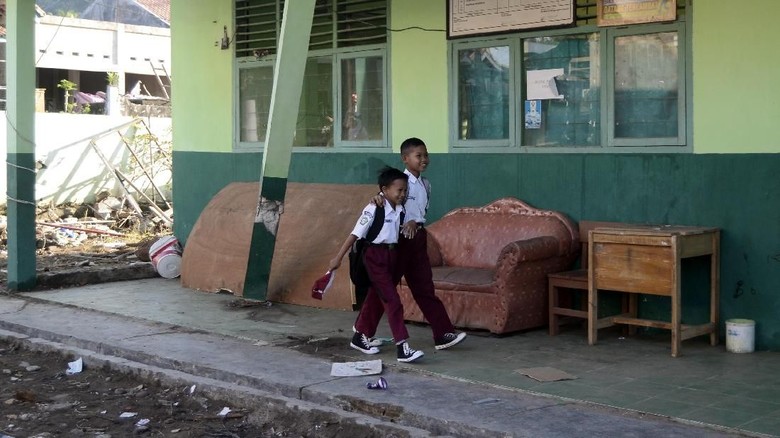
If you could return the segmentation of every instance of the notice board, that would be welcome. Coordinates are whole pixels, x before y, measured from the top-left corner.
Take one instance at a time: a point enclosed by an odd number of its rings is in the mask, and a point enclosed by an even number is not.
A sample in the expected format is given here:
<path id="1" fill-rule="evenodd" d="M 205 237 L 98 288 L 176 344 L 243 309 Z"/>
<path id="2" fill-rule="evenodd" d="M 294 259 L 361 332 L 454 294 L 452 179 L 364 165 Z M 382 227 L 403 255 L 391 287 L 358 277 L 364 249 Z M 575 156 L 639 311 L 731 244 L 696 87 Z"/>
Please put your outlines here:
<path id="1" fill-rule="evenodd" d="M 574 22 L 574 0 L 447 0 L 448 12 L 447 34 L 448 38 L 452 38 L 536 28 L 569 25 Z"/>

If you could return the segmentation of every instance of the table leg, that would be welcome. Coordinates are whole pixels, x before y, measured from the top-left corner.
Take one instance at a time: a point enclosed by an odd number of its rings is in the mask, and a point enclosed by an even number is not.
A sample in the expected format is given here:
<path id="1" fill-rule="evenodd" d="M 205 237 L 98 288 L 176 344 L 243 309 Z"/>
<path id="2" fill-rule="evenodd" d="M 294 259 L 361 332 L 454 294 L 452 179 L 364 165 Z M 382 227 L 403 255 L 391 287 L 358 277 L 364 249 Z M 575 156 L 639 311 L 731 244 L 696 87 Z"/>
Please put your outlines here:
<path id="1" fill-rule="evenodd" d="M 671 284 L 673 289 L 671 292 L 671 316 L 672 348 L 672 357 L 678 357 L 680 353 L 681 343 L 681 314 L 680 307 L 681 297 L 680 293 L 681 287 L 681 262 L 677 236 L 672 236 L 672 249 L 674 256 L 674 265 L 672 268 L 672 279 Z"/>
<path id="2" fill-rule="evenodd" d="M 593 282 L 589 280 L 588 297 L 588 344 L 593 345 L 597 343 L 598 301 L 597 290 L 594 286 Z"/>
<path id="3" fill-rule="evenodd" d="M 710 334 L 710 342 L 712 346 L 717 345 L 719 340 L 719 291 L 720 269 L 719 247 L 720 237 L 720 232 L 719 230 L 712 233 L 712 253 L 710 256 L 711 261 L 710 276 L 711 295 L 710 300 L 711 305 L 710 320 L 713 326 L 713 330 Z"/>
<path id="4" fill-rule="evenodd" d="M 633 318 L 638 318 L 638 301 L 639 295 L 635 293 L 629 293 L 628 300 L 628 311 L 629 315 Z M 633 337 L 636 333 L 637 327 L 633 325 L 628 325 L 628 335 Z"/>

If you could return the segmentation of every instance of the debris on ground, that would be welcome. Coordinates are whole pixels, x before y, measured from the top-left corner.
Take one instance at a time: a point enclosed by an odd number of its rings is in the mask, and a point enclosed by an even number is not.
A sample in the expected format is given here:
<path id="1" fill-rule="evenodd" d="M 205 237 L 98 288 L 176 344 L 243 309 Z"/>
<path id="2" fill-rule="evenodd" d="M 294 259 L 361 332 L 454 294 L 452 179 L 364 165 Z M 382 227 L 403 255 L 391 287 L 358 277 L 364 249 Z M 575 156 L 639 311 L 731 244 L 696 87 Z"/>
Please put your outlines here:
<path id="1" fill-rule="evenodd" d="M 383 431 L 351 421 L 346 421 L 325 412 L 304 412 L 291 408 L 277 407 L 272 403 L 248 403 L 239 405 L 239 400 L 226 400 L 211 396 L 190 384 L 171 386 L 159 381 L 116 371 L 105 365 L 85 362 L 82 373 L 69 375 L 64 370 L 74 359 L 73 355 L 27 350 L 24 343 L 0 339 L 0 437 L 49 437 L 62 436 L 107 438 L 139 436 L 160 437 L 288 437 L 315 438 L 357 437 L 376 438 L 388 435 Z"/>
<path id="2" fill-rule="evenodd" d="M 171 224 L 152 208 L 141 205 L 141 215 L 125 200 L 114 197 L 105 192 L 96 194 L 95 203 L 50 205 L 40 205 L 36 207 L 35 227 L 36 237 L 36 269 L 39 276 L 56 273 L 85 272 L 128 267 L 139 264 L 149 264 L 149 248 L 162 236 L 171 234 Z M 4 205 L 0 210 L 0 289 L 5 290 L 7 286 L 7 219 Z M 164 210 L 165 217 L 172 217 L 172 210 Z M 43 287 L 58 287 L 56 283 Z M 157 205 L 157 210 L 164 208 Z"/>

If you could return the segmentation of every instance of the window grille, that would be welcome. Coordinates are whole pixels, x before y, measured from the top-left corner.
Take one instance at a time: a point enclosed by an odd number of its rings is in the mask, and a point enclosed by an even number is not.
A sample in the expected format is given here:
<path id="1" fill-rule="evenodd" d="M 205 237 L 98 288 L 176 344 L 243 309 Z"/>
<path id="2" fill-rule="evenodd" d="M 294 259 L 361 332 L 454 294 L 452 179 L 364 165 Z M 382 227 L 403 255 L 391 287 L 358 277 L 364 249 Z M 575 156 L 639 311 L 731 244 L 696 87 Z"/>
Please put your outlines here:
<path id="1" fill-rule="evenodd" d="M 387 0 L 316 0 L 309 44 L 309 50 L 344 48 L 365 45 L 384 44 L 387 40 Z M 285 0 L 236 0 L 235 7 L 236 31 L 236 56 L 240 58 L 253 56 L 260 57 L 275 54 L 281 27 Z"/>

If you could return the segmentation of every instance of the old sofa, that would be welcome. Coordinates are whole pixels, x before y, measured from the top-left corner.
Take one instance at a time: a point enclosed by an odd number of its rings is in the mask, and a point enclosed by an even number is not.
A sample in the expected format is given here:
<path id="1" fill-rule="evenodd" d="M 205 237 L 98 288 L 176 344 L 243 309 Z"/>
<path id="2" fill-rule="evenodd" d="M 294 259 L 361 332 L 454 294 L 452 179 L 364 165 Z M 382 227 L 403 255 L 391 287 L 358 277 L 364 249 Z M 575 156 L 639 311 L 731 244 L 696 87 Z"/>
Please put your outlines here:
<path id="1" fill-rule="evenodd" d="M 425 228 L 428 233 L 428 254 L 431 262 L 436 293 L 445 306 L 454 325 L 461 328 L 484 329 L 497 334 L 544 326 L 547 322 L 547 274 L 570 269 L 579 252 L 579 239 L 576 225 L 562 213 L 537 209 L 516 198 L 502 198 L 480 208 L 457 208 Z M 399 292 L 404 306 L 404 318 L 409 321 L 426 322 L 403 278 Z"/>

